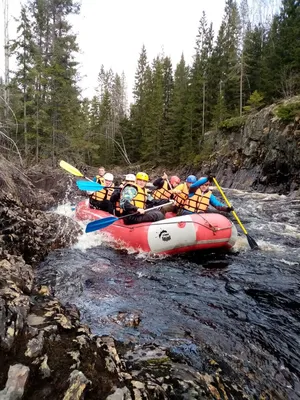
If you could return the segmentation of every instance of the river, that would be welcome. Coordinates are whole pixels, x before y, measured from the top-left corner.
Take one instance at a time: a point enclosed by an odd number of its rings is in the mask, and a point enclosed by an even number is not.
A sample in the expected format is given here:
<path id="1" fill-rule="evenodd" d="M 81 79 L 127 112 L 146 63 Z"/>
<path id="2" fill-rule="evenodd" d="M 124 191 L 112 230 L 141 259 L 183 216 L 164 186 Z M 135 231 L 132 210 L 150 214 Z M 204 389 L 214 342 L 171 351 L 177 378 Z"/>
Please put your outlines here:
<path id="1" fill-rule="evenodd" d="M 80 310 L 83 321 L 89 324 L 93 333 L 100 335 L 111 335 L 117 340 L 127 343 L 154 343 L 168 347 L 171 353 L 198 369 L 203 370 L 208 356 L 219 364 L 222 369 L 233 371 L 242 377 L 245 392 L 254 398 L 260 398 L 264 392 L 274 399 L 300 399 L 300 252 L 299 248 L 300 238 L 299 224 L 300 210 L 300 200 L 274 194 L 251 193 L 235 190 L 225 190 L 228 196 L 249 233 L 259 244 L 260 250 L 250 250 L 245 236 L 241 233 L 233 250 L 226 254 L 210 253 L 171 257 L 151 257 L 145 254 L 129 254 L 123 249 L 112 249 L 104 236 L 98 232 L 81 235 L 73 247 L 52 252 L 38 269 L 38 279 L 40 283 L 51 285 L 60 301 L 76 304 Z M 71 216 L 72 212 L 69 204 L 63 204 L 56 211 Z"/>

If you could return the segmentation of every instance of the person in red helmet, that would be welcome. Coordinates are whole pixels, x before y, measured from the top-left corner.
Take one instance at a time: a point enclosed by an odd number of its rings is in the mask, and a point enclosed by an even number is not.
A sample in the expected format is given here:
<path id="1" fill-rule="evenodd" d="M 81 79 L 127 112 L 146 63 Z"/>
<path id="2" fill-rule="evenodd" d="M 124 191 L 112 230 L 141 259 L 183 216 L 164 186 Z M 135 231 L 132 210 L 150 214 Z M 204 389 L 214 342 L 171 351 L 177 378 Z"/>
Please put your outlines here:
<path id="1" fill-rule="evenodd" d="M 175 195 L 173 190 L 180 184 L 180 178 L 177 176 L 171 176 L 170 180 L 168 179 L 168 175 L 164 172 L 163 176 L 156 179 L 153 183 L 153 186 L 157 188 L 151 193 L 154 199 L 153 203 L 156 207 L 156 205 L 163 205 L 173 199 L 174 199 Z M 170 211 L 174 211 L 174 205 L 170 204 L 162 208 L 160 212 L 165 213 Z"/>
<path id="2" fill-rule="evenodd" d="M 180 178 L 177 176 L 172 176 L 169 181 L 168 176 L 165 172 L 162 177 L 157 178 L 153 183 L 153 186 L 157 188 L 153 191 L 152 195 L 155 200 L 168 200 L 173 198 L 173 189 L 180 184 Z"/>

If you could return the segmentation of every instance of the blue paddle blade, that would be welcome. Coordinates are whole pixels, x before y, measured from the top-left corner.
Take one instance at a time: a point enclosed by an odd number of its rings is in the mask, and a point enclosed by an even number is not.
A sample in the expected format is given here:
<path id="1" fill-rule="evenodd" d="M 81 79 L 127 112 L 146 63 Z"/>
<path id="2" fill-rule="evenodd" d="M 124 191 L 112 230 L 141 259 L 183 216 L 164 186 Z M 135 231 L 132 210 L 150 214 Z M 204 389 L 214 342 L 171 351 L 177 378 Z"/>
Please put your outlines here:
<path id="1" fill-rule="evenodd" d="M 98 191 L 103 189 L 104 187 L 105 186 L 98 184 L 100 183 L 94 182 L 81 180 L 77 180 L 76 183 L 78 187 L 80 190 L 89 191 Z"/>
<path id="2" fill-rule="evenodd" d="M 113 217 L 109 217 L 93 221 L 87 224 L 85 232 L 87 233 L 102 229 L 112 224 L 120 218 L 115 217 L 111 216 Z"/>

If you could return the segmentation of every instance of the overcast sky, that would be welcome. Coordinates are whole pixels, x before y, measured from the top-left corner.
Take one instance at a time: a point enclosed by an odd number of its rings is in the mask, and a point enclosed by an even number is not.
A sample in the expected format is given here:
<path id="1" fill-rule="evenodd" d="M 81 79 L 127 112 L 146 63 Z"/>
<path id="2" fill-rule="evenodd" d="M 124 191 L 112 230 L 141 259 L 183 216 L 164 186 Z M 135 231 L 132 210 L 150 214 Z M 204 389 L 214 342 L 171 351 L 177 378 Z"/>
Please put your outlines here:
<path id="1" fill-rule="evenodd" d="M 189 64 L 193 55 L 198 26 L 203 10 L 205 10 L 209 21 L 213 22 L 215 32 L 217 32 L 223 15 L 225 0 L 153 0 L 149 1 L 141 0 L 81 0 L 82 5 L 80 15 L 72 18 L 73 29 L 77 36 L 81 52 L 78 58 L 80 65 L 80 72 L 83 77 L 81 84 L 84 96 L 92 97 L 97 81 L 97 76 L 102 63 L 106 69 L 112 68 L 116 72 L 120 74 L 124 71 L 126 76 L 130 101 L 132 99 L 131 94 L 137 62 L 142 45 L 145 44 L 149 59 L 151 60 L 162 51 L 167 56 L 171 56 L 174 68 L 179 61 L 182 51 L 186 60 Z M 10 17 L 9 35 L 12 40 L 16 34 L 16 24 L 12 17 L 19 17 L 21 0 L 9 0 L 9 12 Z M 1 1 L 0 43 L 1 47 L 0 63 L 1 75 L 3 75 L 4 63 L 3 34 L 3 2 Z"/>

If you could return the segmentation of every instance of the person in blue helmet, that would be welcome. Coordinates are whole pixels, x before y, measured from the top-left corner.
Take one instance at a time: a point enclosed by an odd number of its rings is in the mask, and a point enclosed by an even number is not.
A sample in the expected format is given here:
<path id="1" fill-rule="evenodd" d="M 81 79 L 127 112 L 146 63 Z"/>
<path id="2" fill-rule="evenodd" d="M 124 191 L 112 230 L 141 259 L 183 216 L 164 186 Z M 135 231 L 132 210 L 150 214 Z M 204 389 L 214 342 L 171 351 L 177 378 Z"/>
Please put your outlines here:
<path id="1" fill-rule="evenodd" d="M 184 203 L 182 210 L 181 215 L 184 215 L 194 213 L 202 213 L 207 211 L 210 204 L 219 211 L 228 212 L 234 211 L 233 207 L 228 207 L 219 201 L 212 193 L 210 189 L 210 185 L 213 177 L 202 177 L 191 184 L 189 188 L 189 194 Z"/>
<path id="2" fill-rule="evenodd" d="M 185 202 L 188 198 L 191 185 L 197 181 L 197 180 L 196 176 L 192 175 L 190 175 L 186 178 L 185 182 L 180 184 L 173 189 L 173 193 L 175 194 L 174 202 L 175 200 L 173 212 L 174 211 L 175 212 L 181 213 Z"/>

